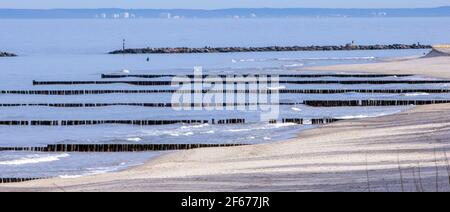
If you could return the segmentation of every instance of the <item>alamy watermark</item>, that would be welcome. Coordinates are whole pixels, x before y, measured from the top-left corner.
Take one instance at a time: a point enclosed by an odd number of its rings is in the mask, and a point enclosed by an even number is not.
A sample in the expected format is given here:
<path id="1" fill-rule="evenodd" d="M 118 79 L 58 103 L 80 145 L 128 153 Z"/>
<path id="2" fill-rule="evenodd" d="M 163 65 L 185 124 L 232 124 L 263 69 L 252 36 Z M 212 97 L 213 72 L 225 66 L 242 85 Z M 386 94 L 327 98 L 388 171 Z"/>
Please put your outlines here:
<path id="1" fill-rule="evenodd" d="M 273 92 L 280 87 L 279 82 L 279 77 L 263 75 L 253 76 L 255 75 L 229 75 L 225 76 L 209 75 L 204 75 L 202 67 L 195 67 L 193 76 L 177 76 L 172 79 L 172 87 L 176 87 L 177 89 L 172 96 L 171 102 L 174 110 L 181 111 L 203 110 L 208 111 L 252 111 L 259 112 L 261 121 L 270 121 L 278 118 L 280 113 L 279 103 L 280 101 L 279 92 Z"/>

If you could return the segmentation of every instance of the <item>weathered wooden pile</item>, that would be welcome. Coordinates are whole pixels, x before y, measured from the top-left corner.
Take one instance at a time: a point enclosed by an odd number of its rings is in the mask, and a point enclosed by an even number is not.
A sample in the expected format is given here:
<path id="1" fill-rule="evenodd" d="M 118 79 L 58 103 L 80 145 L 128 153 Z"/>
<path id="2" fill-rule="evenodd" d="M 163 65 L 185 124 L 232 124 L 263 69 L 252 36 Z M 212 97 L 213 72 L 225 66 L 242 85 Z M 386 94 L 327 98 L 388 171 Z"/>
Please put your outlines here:
<path id="1" fill-rule="evenodd" d="M 160 125 L 185 124 L 204 124 L 210 122 L 207 120 L 33 120 L 29 121 L 23 120 L 6 120 L 0 121 L 0 125 L 9 126 L 71 126 L 94 125 L 102 125 L 106 124 L 113 125 L 111 124 L 126 125 L 149 126 Z"/>
<path id="2" fill-rule="evenodd" d="M 234 81 L 226 80 L 207 80 L 203 81 L 195 80 L 189 81 L 33 81 L 33 85 L 83 85 L 94 84 L 98 85 L 111 84 L 126 84 L 140 86 L 169 86 L 173 85 L 196 84 L 196 83 L 211 84 L 215 83 L 218 84 L 270 84 L 272 83 L 263 80 L 261 81 L 258 80 L 254 81 L 242 81 L 238 80 Z M 276 83 L 283 84 L 294 84 L 298 85 L 315 84 L 343 84 L 347 85 L 364 84 L 380 85 L 387 84 L 441 84 L 450 83 L 450 80 L 281 80 Z"/>
<path id="3" fill-rule="evenodd" d="M 321 78 L 325 77 L 344 78 L 374 78 L 395 77 L 409 77 L 414 75 L 401 74 L 397 75 L 389 74 L 281 74 L 277 75 L 271 74 L 264 75 L 260 74 L 242 74 L 238 75 L 234 74 L 233 75 L 229 74 L 207 75 L 160 75 L 138 74 L 123 74 L 125 75 L 117 74 L 101 74 L 101 78 L 107 79 L 128 78 L 161 78 L 170 77 L 168 78 L 176 77 L 199 78 L 218 78 L 216 77 L 225 78 L 248 77 L 250 76 L 259 78 L 261 77 L 274 78 L 272 77 L 286 78 Z"/>
<path id="4" fill-rule="evenodd" d="M 416 105 L 420 105 L 441 104 L 450 103 L 450 100 L 311 100 L 307 101 L 303 101 L 305 105 L 316 107 L 349 107 L 356 106 L 360 107 L 375 106 L 399 106 Z"/>
<path id="5" fill-rule="evenodd" d="M 227 147 L 242 146 L 246 144 L 53 144 L 42 147 L 0 147 L 0 151 L 16 151 L 39 152 L 138 152 L 161 151 L 185 150 L 201 148 L 222 147 Z"/>
<path id="6" fill-rule="evenodd" d="M 0 184 L 15 183 L 19 183 L 24 182 L 38 180 L 43 179 L 45 178 L 0 178 Z"/>
<path id="7" fill-rule="evenodd" d="M 178 93 L 182 94 L 191 93 L 242 93 L 249 94 L 266 93 L 270 94 L 274 93 L 285 94 L 329 94 L 352 93 L 398 93 L 402 94 L 407 93 L 450 93 L 450 89 L 292 89 L 270 90 L 237 90 L 207 90 L 209 89 L 201 90 L 177 90 L 169 89 L 165 90 L 160 90 L 1 90 L 0 94 L 27 95 L 62 95 L 60 96 L 69 95 L 89 95 L 112 94 L 144 94 L 167 93 Z"/>

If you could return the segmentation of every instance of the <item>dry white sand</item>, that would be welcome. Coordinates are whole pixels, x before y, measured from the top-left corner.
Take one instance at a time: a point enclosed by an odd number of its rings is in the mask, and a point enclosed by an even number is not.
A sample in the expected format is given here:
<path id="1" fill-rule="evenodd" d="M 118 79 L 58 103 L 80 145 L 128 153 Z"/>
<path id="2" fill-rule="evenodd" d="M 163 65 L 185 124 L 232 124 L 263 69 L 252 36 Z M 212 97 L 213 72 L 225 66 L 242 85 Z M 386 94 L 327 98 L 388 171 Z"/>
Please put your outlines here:
<path id="1" fill-rule="evenodd" d="M 111 173 L 73 179 L 53 179 L 14 184 L 0 185 L 0 191 L 403 191 L 450 191 L 450 166 L 450 104 L 443 104 L 417 107 L 410 111 L 390 116 L 357 120 L 349 120 L 302 132 L 297 138 L 286 142 L 241 147 L 200 149 L 178 152 L 160 157 L 141 166 L 117 173 Z M 321 70 L 369 72 L 381 73 L 416 74 L 450 78 L 450 58 L 429 58 L 367 65 L 351 65 L 320 68 Z"/>

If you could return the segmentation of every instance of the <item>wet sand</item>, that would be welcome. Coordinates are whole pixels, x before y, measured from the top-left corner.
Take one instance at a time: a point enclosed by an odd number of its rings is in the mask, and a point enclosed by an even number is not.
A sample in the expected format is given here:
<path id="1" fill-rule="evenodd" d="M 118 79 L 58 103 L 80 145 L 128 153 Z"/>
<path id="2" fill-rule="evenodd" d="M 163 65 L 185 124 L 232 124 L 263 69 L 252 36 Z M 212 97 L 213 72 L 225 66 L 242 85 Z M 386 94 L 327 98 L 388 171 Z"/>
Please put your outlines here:
<path id="1" fill-rule="evenodd" d="M 55 179 L 41 180 L 17 184 L 0 185 L 0 191 L 424 191 L 450 191 L 450 138 L 450 104 L 418 106 L 409 111 L 394 115 L 375 118 L 343 121 L 300 133 L 298 138 L 283 142 L 251 146 L 224 148 L 212 148 L 181 151 L 165 155 L 150 161 L 143 165 L 121 172 L 71 179 Z M 450 79 L 450 58 L 438 57 L 422 59 L 401 60 L 365 65 L 347 65 L 327 67 L 315 67 L 314 70 L 364 72 L 394 74 L 413 74 Z"/>

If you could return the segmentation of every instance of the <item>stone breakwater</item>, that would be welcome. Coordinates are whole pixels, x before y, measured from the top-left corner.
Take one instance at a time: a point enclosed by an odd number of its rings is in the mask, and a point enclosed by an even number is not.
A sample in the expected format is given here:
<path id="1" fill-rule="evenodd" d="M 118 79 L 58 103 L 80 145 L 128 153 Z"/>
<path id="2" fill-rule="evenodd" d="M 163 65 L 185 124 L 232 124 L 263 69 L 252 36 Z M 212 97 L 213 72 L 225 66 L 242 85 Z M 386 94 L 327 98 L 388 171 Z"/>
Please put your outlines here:
<path id="1" fill-rule="evenodd" d="M 0 52 L 0 57 L 13 57 L 18 56 L 16 54 L 5 52 Z"/>
<path id="2" fill-rule="evenodd" d="M 335 51 L 358 50 L 388 50 L 411 49 L 430 49 L 433 47 L 430 45 L 426 45 L 414 44 L 410 45 L 406 44 L 393 44 L 389 45 L 349 45 L 327 46 L 281 46 L 259 47 L 214 47 L 192 48 L 185 47 L 169 48 L 138 48 L 118 50 L 113 51 L 108 54 L 170 54 L 193 53 L 222 53 L 245 52 L 270 52 L 293 51 Z"/>

